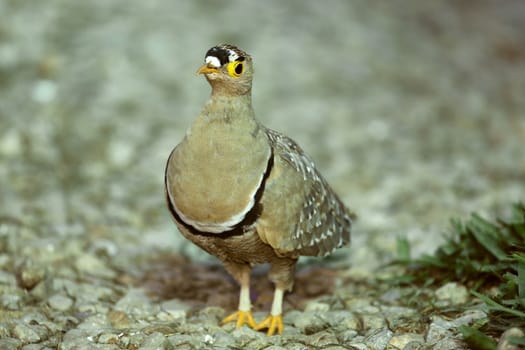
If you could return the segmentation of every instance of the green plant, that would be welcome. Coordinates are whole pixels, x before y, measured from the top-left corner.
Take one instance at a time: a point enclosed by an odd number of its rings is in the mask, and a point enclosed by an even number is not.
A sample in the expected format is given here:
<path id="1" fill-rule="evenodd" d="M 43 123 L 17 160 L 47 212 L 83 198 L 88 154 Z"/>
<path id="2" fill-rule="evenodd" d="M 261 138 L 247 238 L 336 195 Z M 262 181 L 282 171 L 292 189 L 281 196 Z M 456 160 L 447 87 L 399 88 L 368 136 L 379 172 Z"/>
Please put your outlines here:
<path id="1" fill-rule="evenodd" d="M 451 220 L 452 231 L 443 245 L 438 248 L 434 254 L 412 259 L 406 254 L 409 250 L 408 242 L 402 239 L 398 240 L 398 250 L 402 253 L 397 263 L 406 267 L 409 276 L 403 282 L 427 286 L 438 285 L 451 281 L 460 282 L 471 289 L 471 293 L 485 304 L 488 311 L 489 321 L 478 329 L 463 326 L 460 330 L 467 342 L 477 348 L 495 348 L 495 343 L 491 345 L 487 339 L 482 339 L 480 333 L 497 336 L 510 326 L 525 328 L 525 205 L 516 203 L 513 207 L 512 219 L 498 219 L 492 222 L 474 213 L 466 223 L 455 219 Z M 522 338 L 515 341 L 520 343 Z M 475 345 L 478 341 L 481 345 Z"/>

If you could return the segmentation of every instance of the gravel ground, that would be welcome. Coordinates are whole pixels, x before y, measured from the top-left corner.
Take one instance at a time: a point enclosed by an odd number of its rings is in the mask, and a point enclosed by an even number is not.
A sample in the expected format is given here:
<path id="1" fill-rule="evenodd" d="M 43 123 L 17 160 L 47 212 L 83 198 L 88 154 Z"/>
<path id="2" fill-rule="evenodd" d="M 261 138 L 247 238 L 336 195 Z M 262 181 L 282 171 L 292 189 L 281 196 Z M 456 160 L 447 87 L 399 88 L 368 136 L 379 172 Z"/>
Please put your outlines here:
<path id="1" fill-rule="evenodd" d="M 489 215 L 504 214 L 508 204 L 525 198 L 525 3 L 521 0 L 420 2 L 415 0 L 387 1 L 271 1 L 246 3 L 239 0 L 210 2 L 97 0 L 88 2 L 0 0 L 0 349 L 205 349 L 373 349 L 462 348 L 454 328 L 486 317 L 482 308 L 471 309 L 452 320 L 439 316 L 426 317 L 418 307 L 401 302 L 410 291 L 371 283 L 370 273 L 395 275 L 395 271 L 381 271 L 376 268 L 396 256 L 396 237 L 408 237 L 414 255 L 432 251 L 442 240 L 449 216 L 464 217 L 474 210 Z M 245 328 L 221 327 L 218 319 L 236 307 L 237 288 L 217 262 L 201 253 L 177 233 L 163 202 L 163 169 L 165 160 L 209 95 L 209 85 L 194 74 L 208 48 L 222 42 L 235 43 L 255 58 L 254 106 L 261 122 L 296 139 L 316 161 L 323 174 L 359 217 L 352 246 L 326 261 L 302 260 L 298 273 L 296 291 L 286 297 L 285 335 L 269 337 Z M 255 271 L 255 317 L 260 320 L 271 303 L 271 288 L 262 269 Z M 446 285 L 436 291 L 423 291 L 446 305 L 463 304 L 468 296 L 463 285 Z"/>

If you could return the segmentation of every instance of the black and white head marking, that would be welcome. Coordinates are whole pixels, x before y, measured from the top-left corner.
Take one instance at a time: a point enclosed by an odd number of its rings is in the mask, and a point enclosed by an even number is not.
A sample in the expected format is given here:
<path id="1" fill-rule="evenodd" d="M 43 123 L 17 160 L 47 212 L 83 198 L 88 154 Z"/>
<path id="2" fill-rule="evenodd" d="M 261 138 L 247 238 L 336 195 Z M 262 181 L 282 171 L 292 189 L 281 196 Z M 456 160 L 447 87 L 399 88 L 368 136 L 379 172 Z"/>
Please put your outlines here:
<path id="1" fill-rule="evenodd" d="M 221 45 L 219 46 L 215 46 L 208 50 L 205 56 L 205 63 L 210 65 L 216 68 L 218 68 L 228 63 L 235 61 L 244 61 L 247 54 L 242 51 L 236 47 L 229 45 Z"/>

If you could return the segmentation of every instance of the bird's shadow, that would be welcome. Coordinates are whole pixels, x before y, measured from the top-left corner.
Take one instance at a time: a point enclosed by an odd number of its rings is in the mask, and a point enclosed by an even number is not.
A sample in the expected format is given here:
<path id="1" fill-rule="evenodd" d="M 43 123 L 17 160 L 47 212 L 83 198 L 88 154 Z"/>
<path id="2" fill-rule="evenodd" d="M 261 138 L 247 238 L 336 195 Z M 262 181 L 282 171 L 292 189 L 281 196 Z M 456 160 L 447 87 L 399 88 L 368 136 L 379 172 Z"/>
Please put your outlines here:
<path id="1" fill-rule="evenodd" d="M 219 306 L 227 310 L 234 310 L 238 307 L 239 287 L 219 262 L 210 263 L 194 262 L 185 256 L 171 254 L 153 258 L 143 267 L 141 276 L 135 280 L 135 285 L 144 288 L 151 297 L 159 301 L 174 299 L 180 300 L 195 308 L 200 308 L 206 306 Z M 309 264 L 305 266 L 298 266 L 295 275 L 295 285 L 292 293 L 287 293 L 283 304 L 284 311 L 291 309 L 302 309 L 307 301 L 333 292 L 335 279 L 337 272 L 321 265 Z M 256 310 L 269 310 L 272 302 L 274 286 L 267 278 L 268 266 L 255 267 L 252 273 L 251 284 L 251 297 L 253 305 Z"/>

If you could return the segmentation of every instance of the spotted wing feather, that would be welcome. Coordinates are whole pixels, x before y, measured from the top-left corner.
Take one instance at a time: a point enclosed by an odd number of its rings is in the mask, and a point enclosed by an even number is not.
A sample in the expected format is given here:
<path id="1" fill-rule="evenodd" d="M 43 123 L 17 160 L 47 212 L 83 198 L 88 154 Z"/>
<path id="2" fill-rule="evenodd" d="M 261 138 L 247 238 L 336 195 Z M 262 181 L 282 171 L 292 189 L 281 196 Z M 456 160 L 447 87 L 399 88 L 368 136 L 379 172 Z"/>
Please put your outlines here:
<path id="1" fill-rule="evenodd" d="M 267 129 L 267 134 L 275 156 L 281 157 L 288 165 L 293 168 L 304 182 L 305 192 L 304 200 L 301 208 L 298 208 L 296 215 L 297 224 L 294 232 L 287 233 L 292 236 L 290 240 L 285 241 L 292 241 L 293 252 L 302 255 L 309 255 L 314 256 L 327 255 L 350 241 L 350 233 L 353 216 L 318 171 L 310 157 L 306 154 L 295 141 L 275 131 Z M 273 247 L 279 249 L 283 247 Z"/>

